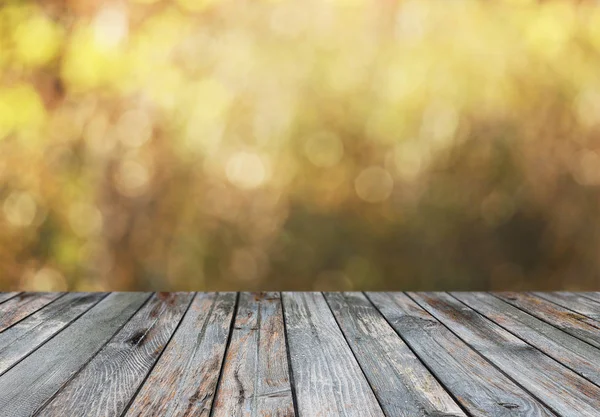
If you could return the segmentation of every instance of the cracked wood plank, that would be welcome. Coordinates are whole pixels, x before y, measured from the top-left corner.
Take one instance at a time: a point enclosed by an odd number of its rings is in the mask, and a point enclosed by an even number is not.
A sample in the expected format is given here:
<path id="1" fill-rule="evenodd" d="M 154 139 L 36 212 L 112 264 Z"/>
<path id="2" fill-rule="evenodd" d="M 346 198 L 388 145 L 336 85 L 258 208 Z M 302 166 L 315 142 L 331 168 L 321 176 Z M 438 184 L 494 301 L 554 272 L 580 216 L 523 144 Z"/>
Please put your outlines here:
<path id="1" fill-rule="evenodd" d="M 582 295 L 583 294 L 564 292 L 534 292 L 533 294 L 539 297 L 571 310 L 580 314 L 583 314 L 591 319 L 590 324 L 600 328 L 600 303 L 596 302 Z"/>
<path id="2" fill-rule="evenodd" d="M 555 414 L 508 378 L 482 357 L 404 293 L 382 293 L 370 292 L 366 294 L 396 331 L 427 366 L 436 377 L 467 411 L 472 417 L 510 417 L 555 416 Z"/>
<path id="3" fill-rule="evenodd" d="M 600 409 L 600 388 L 533 347 L 446 293 L 408 293 L 415 301 L 478 352 L 539 399 L 563 417 L 587 416 L 594 417 Z"/>
<path id="4" fill-rule="evenodd" d="M 108 294 L 104 293 L 71 293 L 62 297 L 9 328 L 0 334 L 0 375 L 2 374 L 67 326 L 91 308 Z"/>
<path id="5" fill-rule="evenodd" d="M 401 339 L 364 295 L 360 293 L 326 293 L 325 296 L 356 357 L 368 379 L 387 416 L 425 417 L 430 416 L 465 416 L 464 412 Z"/>
<path id="6" fill-rule="evenodd" d="M 563 331 L 600 349 L 600 332 L 595 321 L 587 316 L 577 313 L 546 300 L 526 293 L 510 292 L 503 292 L 499 293 L 492 293 L 497 297 L 516 307 L 517 307 L 541 319 Z"/>
<path id="7" fill-rule="evenodd" d="M 55 300 L 63 295 L 63 293 L 44 293 L 24 292 L 0 304 L 0 331 L 3 331 L 21 320 Z"/>
<path id="8" fill-rule="evenodd" d="M 151 295 L 147 293 L 112 293 L 97 304 L 74 323 L 69 326 L 3 375 L 0 379 L 0 417 L 10 417 L 31 416 L 41 407 L 93 357 L 112 336 L 122 327 Z"/>
<path id="9" fill-rule="evenodd" d="M 223 371 L 223 375 L 216 398 L 213 413 L 213 417 L 251 417 L 255 416 L 270 417 L 294 417 L 294 411 L 289 374 L 281 301 L 279 293 L 241 293 L 234 328 Z"/>
<path id="10" fill-rule="evenodd" d="M 2 303 L 20 294 L 20 292 L 1 292 L 0 295 L 0 303 Z"/>
<path id="11" fill-rule="evenodd" d="M 600 350 L 513 306 L 487 293 L 453 292 L 452 295 L 467 305 L 546 354 L 600 386 Z"/>
<path id="12" fill-rule="evenodd" d="M 225 352 L 236 301 L 236 293 L 199 293 L 193 300 L 178 329 L 127 411 L 126 416 L 209 416 Z"/>
<path id="13" fill-rule="evenodd" d="M 87 365 L 65 386 L 60 391 L 48 405 L 39 412 L 37 416 L 77 415 L 82 409 L 86 411 L 86 417 L 117 417 L 121 415 L 166 345 L 190 303 L 193 293 L 158 293 L 153 296 Z"/>
<path id="14" fill-rule="evenodd" d="M 285 292 L 283 296 L 284 310 L 293 376 L 297 398 L 298 411 L 301 417 L 315 416 L 341 416 L 352 417 L 385 416 L 375 396 L 334 318 L 322 294 L 318 293 L 297 293 Z"/>

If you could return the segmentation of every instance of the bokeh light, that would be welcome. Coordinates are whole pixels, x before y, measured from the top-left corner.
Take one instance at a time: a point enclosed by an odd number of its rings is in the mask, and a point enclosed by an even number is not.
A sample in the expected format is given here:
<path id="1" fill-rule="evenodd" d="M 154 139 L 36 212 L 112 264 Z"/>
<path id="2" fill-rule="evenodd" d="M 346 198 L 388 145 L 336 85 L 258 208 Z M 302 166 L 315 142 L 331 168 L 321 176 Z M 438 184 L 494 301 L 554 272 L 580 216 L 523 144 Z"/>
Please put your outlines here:
<path id="1" fill-rule="evenodd" d="M 600 11 L 592 2 L 512 0 L 489 2 L 470 0 L 453 1 L 273 0 L 238 2 L 231 0 L 174 0 L 42 1 L 5 0 L 0 6 L 0 285 L 3 290 L 182 290 L 307 289 L 311 290 L 410 289 L 598 289 L 600 269 L 600 227 L 594 222 L 600 203 Z"/>

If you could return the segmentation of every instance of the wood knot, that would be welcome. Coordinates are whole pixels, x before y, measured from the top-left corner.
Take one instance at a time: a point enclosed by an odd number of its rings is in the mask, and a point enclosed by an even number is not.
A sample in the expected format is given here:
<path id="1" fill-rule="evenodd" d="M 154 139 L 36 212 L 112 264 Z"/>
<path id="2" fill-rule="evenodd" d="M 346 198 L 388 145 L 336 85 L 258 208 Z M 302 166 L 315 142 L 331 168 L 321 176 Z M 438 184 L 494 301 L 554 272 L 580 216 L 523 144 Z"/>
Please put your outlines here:
<path id="1" fill-rule="evenodd" d="M 134 333 L 127 341 L 127 343 L 132 345 L 134 346 L 142 343 L 146 336 L 148 332 L 148 329 L 143 329 Z"/>

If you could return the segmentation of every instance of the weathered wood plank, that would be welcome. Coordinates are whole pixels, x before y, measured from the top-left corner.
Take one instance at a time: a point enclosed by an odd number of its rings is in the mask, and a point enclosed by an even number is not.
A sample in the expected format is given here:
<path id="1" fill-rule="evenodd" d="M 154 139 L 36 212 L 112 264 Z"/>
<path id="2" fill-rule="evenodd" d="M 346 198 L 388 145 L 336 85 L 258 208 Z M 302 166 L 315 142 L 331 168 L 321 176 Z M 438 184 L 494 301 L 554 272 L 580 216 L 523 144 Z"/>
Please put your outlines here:
<path id="1" fill-rule="evenodd" d="M 29 354 L 54 335 L 62 330 L 106 296 L 106 293 L 71 293 L 64 296 L 17 323 L 0 334 L 0 375 Z"/>
<path id="2" fill-rule="evenodd" d="M 0 303 L 2 303 L 20 294 L 19 292 L 4 292 L 0 293 Z"/>
<path id="3" fill-rule="evenodd" d="M 279 293 L 241 293 L 234 328 L 226 358 L 221 381 L 216 398 L 213 413 L 213 417 L 252 417 L 256 416 L 273 417 L 294 417 L 294 409 L 290 383 L 281 302 Z"/>
<path id="4" fill-rule="evenodd" d="M 203 293 L 197 294 L 173 337 L 132 403 L 126 414 L 128 416 L 209 416 L 222 364 L 236 303 L 236 293 Z"/>
<path id="5" fill-rule="evenodd" d="M 401 293 L 376 293 L 370 292 L 366 294 L 391 325 L 444 386 L 462 405 L 473 417 L 544 416 L 554 416 L 552 412 L 500 372 L 405 294 Z"/>
<path id="6" fill-rule="evenodd" d="M 193 293 L 158 293 L 153 296 L 109 342 L 54 398 L 37 416 L 77 415 L 84 409 L 86 417 L 116 417 L 121 415 L 166 345 L 190 303 Z"/>
<path id="7" fill-rule="evenodd" d="M 600 303 L 600 292 L 581 292 L 577 294 L 579 294 L 587 298 Z"/>
<path id="8" fill-rule="evenodd" d="M 308 416 L 352 416 L 363 417 L 384 415 L 380 406 L 334 318 L 322 294 L 318 293 L 287 293 L 283 294 L 284 310 L 293 376 L 296 391 L 298 411 L 301 417 Z"/>
<path id="9" fill-rule="evenodd" d="M 148 298 L 151 294 L 139 293 L 112 293 L 87 312 L 79 319 L 11 369 L 0 378 L 0 417 L 10 417 L 31 416 L 48 400 L 105 344 Z"/>
<path id="10" fill-rule="evenodd" d="M 487 293 L 455 292 L 452 295 L 478 312 L 538 349 L 600 386 L 600 350 L 513 306 Z"/>
<path id="11" fill-rule="evenodd" d="M 564 292 L 534 292 L 533 294 L 539 297 L 586 316 L 590 318 L 589 324 L 594 326 L 600 328 L 600 304 L 578 293 Z"/>
<path id="12" fill-rule="evenodd" d="M 523 310 L 547 322 L 561 330 L 574 336 L 600 349 L 600 332 L 597 327 L 591 324 L 594 321 L 588 317 L 565 308 L 531 294 L 515 292 L 501 292 L 492 294 L 510 304 Z"/>
<path id="13" fill-rule="evenodd" d="M 454 298 L 445 293 L 408 293 L 415 301 L 473 348 L 502 370 L 514 380 L 562 416 L 596 416 L 600 406 L 600 388 L 570 370 Z"/>
<path id="14" fill-rule="evenodd" d="M 44 293 L 24 292 L 0 304 L 0 331 L 2 331 L 55 300 L 63 295 L 63 293 Z"/>
<path id="15" fill-rule="evenodd" d="M 364 295 L 360 293 L 326 293 L 325 296 L 353 352 L 369 381 L 386 415 L 391 416 L 421 417 L 432 416 L 465 416 L 463 411 L 406 345 Z"/>

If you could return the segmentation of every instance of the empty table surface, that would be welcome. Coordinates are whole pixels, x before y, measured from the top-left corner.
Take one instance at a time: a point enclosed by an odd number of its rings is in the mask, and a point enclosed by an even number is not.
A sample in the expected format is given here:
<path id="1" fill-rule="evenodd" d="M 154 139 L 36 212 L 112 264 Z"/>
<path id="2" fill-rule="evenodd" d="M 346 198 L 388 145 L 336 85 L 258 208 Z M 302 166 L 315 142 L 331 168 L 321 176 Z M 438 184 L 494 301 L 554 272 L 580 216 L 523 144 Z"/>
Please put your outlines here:
<path id="1" fill-rule="evenodd" d="M 378 416 L 600 416 L 600 293 L 507 293 L 459 292 L 443 293 L 359 292 L 337 293 L 295 292 L 229 293 L 23 293 L 0 293 L 0 416 L 195 416 L 246 417 Z"/>

